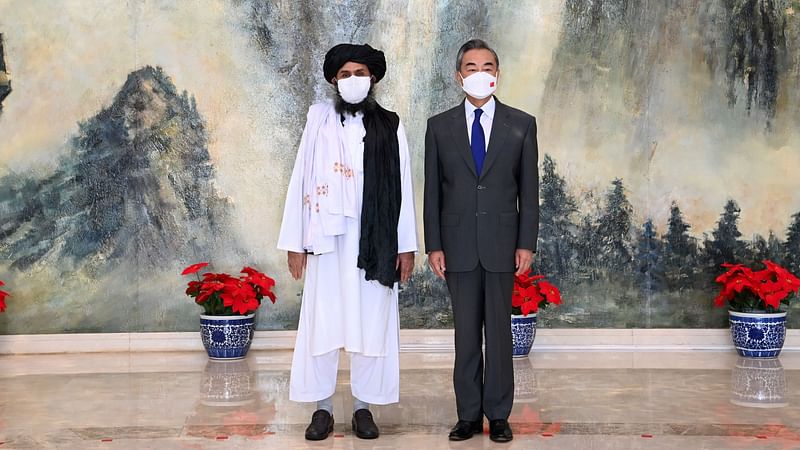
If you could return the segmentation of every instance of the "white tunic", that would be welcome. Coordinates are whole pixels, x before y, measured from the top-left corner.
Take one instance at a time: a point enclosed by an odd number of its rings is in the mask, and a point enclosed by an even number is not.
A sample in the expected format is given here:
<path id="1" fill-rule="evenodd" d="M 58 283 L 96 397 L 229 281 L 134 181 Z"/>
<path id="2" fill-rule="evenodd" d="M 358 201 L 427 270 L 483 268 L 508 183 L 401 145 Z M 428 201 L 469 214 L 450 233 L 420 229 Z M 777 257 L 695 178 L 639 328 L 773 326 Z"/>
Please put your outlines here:
<path id="1" fill-rule="evenodd" d="M 377 282 L 365 280 L 365 271 L 357 267 L 360 235 L 360 219 L 364 176 L 363 169 L 364 135 L 363 116 L 359 114 L 355 116 L 347 115 L 343 127 L 346 153 L 356 181 L 357 214 L 355 218 L 346 217 L 346 232 L 335 237 L 335 249 L 331 252 L 317 255 L 309 254 L 307 264 L 295 352 L 318 356 L 340 349 L 372 357 L 382 357 L 397 352 L 397 334 L 399 330 L 397 283 L 391 290 Z M 401 176 L 402 197 L 398 228 L 398 253 L 416 252 L 418 248 L 416 233 L 416 223 L 409 152 L 403 124 L 397 130 Z M 283 250 L 304 253 L 302 221 L 303 194 L 302 187 L 304 165 L 296 162 L 289 187 L 278 245 Z"/>

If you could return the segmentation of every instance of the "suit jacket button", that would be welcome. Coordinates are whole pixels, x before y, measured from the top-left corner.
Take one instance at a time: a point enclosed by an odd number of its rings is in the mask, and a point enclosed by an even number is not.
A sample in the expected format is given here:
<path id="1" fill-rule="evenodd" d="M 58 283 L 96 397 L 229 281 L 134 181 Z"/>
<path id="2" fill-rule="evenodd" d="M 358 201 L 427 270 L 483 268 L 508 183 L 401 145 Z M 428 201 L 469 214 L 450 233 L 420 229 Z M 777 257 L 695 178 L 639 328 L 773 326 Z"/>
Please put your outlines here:
<path id="1" fill-rule="evenodd" d="M 486 189 L 486 186 L 480 185 L 478 185 L 477 188 L 478 190 L 482 190 Z"/>

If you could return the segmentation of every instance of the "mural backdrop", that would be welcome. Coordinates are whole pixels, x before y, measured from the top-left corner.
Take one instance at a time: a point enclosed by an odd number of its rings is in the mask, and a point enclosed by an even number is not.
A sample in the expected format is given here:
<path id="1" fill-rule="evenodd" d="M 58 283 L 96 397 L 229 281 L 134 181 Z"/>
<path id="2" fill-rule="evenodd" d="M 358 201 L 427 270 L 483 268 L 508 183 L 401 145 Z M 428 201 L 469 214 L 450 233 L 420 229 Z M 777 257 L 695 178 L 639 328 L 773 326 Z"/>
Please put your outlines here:
<path id="1" fill-rule="evenodd" d="M 712 309 L 713 281 L 723 261 L 754 262 L 768 257 L 800 272 L 800 0 L 672 0 L 659 3 L 616 0 L 514 1 L 381 0 L 307 1 L 19 1 L 0 1 L 0 277 L 14 295 L 0 321 L 0 333 L 168 331 L 195 330 L 199 310 L 185 295 L 180 270 L 192 262 L 211 261 L 215 270 L 234 271 L 249 263 L 278 279 L 278 304 L 264 306 L 258 317 L 258 329 L 293 329 L 298 315 L 301 284 L 290 280 L 283 253 L 274 250 L 286 186 L 309 104 L 332 95 L 320 72 L 324 52 L 338 42 L 368 42 L 386 52 L 390 72 L 379 86 L 379 100 L 404 119 L 413 155 L 417 208 L 421 211 L 423 137 L 426 118 L 456 104 L 463 97 L 454 81 L 454 56 L 461 42 L 479 36 L 494 44 L 500 56 L 499 99 L 538 116 L 542 213 L 540 250 L 536 267 L 563 288 L 564 306 L 544 312 L 541 324 L 554 327 L 724 327 L 725 312 Z M 452 322 L 445 286 L 433 277 L 419 256 L 416 275 L 400 297 L 403 327 L 449 327 Z M 800 324 L 799 311 L 789 316 L 794 326 Z"/>

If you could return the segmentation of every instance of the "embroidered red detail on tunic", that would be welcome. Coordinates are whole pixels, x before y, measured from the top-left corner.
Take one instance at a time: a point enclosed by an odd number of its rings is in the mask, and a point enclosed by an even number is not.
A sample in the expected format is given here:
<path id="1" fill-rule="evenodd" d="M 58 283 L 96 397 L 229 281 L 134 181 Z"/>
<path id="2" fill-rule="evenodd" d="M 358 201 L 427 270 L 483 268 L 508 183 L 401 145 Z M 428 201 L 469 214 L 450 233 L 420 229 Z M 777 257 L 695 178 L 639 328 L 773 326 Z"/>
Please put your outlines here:
<path id="1" fill-rule="evenodd" d="M 353 170 L 345 165 L 338 162 L 336 162 L 333 169 L 335 173 L 340 173 L 346 178 L 352 178 L 353 176 Z"/>

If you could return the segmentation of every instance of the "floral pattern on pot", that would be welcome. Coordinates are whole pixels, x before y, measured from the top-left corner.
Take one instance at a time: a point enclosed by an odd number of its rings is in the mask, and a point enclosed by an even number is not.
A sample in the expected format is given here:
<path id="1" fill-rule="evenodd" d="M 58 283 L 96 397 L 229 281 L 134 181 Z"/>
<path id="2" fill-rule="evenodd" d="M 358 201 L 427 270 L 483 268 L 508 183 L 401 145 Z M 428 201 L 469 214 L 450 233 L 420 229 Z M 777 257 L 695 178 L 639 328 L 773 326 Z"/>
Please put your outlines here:
<path id="1" fill-rule="evenodd" d="M 513 358 L 520 358 L 527 357 L 530 351 L 535 338 L 536 331 L 537 313 L 525 315 L 511 315 L 511 325 L 513 348 Z"/>
<path id="2" fill-rule="evenodd" d="M 748 357 L 773 358 L 778 356 L 784 344 L 786 333 L 786 312 L 765 314 L 753 313 L 743 313 L 729 310 L 729 320 L 732 339 L 737 351 L 741 356 Z"/>
<path id="3" fill-rule="evenodd" d="M 213 316 L 201 315 L 201 339 L 211 359 L 235 359 L 244 358 L 251 344 L 254 333 L 254 320 L 255 314 L 250 314 L 246 316 Z"/>

